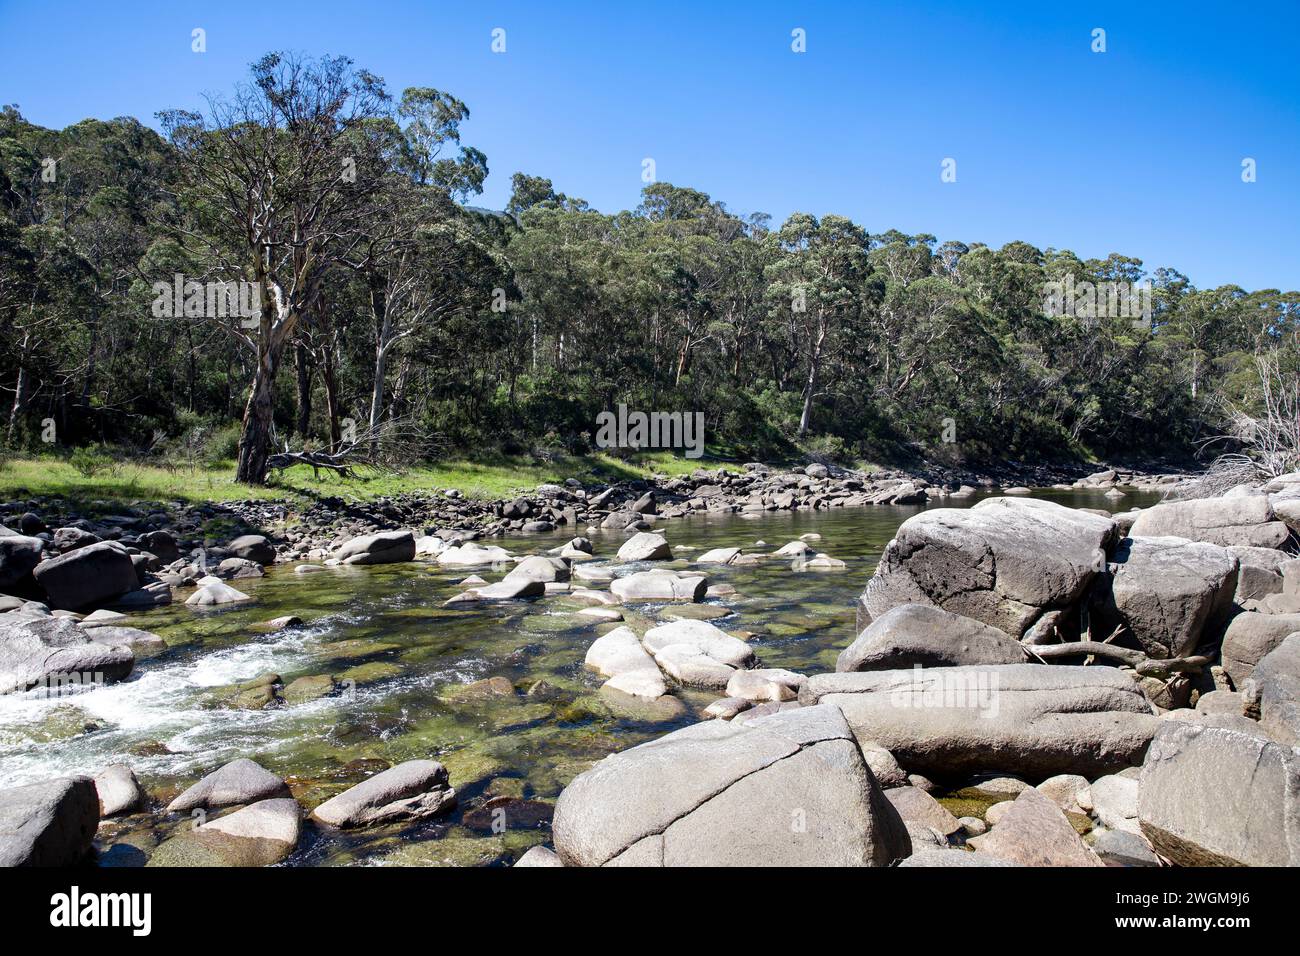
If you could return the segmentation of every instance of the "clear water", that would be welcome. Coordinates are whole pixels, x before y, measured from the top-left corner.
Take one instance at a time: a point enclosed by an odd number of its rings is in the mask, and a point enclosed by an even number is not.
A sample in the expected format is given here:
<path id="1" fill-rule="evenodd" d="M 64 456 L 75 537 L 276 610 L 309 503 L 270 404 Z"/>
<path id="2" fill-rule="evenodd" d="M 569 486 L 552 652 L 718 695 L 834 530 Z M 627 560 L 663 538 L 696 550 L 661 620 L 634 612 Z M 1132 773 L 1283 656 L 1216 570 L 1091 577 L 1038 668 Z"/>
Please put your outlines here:
<path id="1" fill-rule="evenodd" d="M 113 761 L 128 761 L 155 803 L 153 810 L 105 825 L 99 839 L 103 862 L 132 865 L 183 822 L 166 818 L 157 807 L 206 773 L 235 757 L 248 756 L 285 777 L 298 800 L 311 807 L 389 764 L 418 757 L 445 763 L 461 799 L 456 812 L 429 823 L 339 835 L 308 828 L 290 865 L 505 863 L 548 836 L 544 808 L 525 803 L 511 828 L 495 834 L 479 805 L 493 795 L 551 803 L 571 778 L 604 756 L 695 721 L 716 695 L 686 689 L 656 704 L 598 692 L 602 679 L 581 664 L 590 641 L 612 626 L 574 615 L 584 605 L 560 595 L 530 601 L 443 607 L 470 572 L 494 581 L 502 572 L 444 569 L 419 562 L 405 565 L 334 569 L 301 576 L 284 567 L 259 580 L 233 582 L 257 601 L 204 613 L 179 604 L 134 616 L 130 623 L 163 636 L 169 649 L 140 662 L 130 680 L 50 700 L 30 694 L 0 696 L 0 785 L 7 786 L 72 773 L 92 773 Z M 797 571 L 783 559 L 741 568 L 708 566 L 710 583 L 730 583 L 737 593 L 705 602 L 725 614 L 714 622 L 727 631 L 749 631 L 761 664 L 806 672 L 833 669 L 836 655 L 854 636 L 855 601 L 897 526 L 920 507 L 870 507 L 811 512 L 692 518 L 664 522 L 660 528 L 680 551 L 680 567 L 710 547 L 738 546 L 751 551 L 772 551 L 809 531 L 823 536 L 811 546 L 847 562 L 843 571 Z M 343 693 L 280 709 L 244 710 L 218 705 L 229 687 L 270 671 L 288 680 L 327 673 L 342 681 Z M 1150 504 L 1154 496 L 1133 494 L 1115 503 L 1096 492 L 1045 492 L 1040 495 L 1073 506 L 1117 510 Z M 498 542 L 517 554 L 540 553 L 573 535 L 521 535 Z M 633 626 L 650 626 L 681 605 L 642 604 L 620 608 Z M 506 677 L 517 691 L 509 697 L 465 694 L 465 684 L 494 675 Z M 611 563 L 624 535 L 591 530 L 596 555 Z M 258 624 L 287 613 L 303 618 L 305 626 L 269 635 Z"/>

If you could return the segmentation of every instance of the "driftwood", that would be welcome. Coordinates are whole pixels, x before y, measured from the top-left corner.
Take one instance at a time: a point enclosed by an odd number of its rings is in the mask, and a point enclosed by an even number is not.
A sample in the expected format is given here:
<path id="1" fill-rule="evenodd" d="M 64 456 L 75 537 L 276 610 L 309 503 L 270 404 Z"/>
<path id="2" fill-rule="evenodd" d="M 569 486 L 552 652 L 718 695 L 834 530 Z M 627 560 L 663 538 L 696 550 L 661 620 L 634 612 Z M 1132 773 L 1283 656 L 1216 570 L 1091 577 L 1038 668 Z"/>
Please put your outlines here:
<path id="1" fill-rule="evenodd" d="M 1139 675 L 1164 678 L 1181 673 L 1198 673 L 1212 662 L 1212 658 L 1204 655 L 1193 655 L 1179 658 L 1161 659 L 1151 658 L 1142 651 L 1116 646 L 1109 643 L 1093 641 L 1079 641 L 1050 645 L 1037 645 L 1025 648 L 1027 654 L 1045 663 L 1058 659 L 1086 655 L 1114 660 L 1134 668 Z"/>
<path id="2" fill-rule="evenodd" d="M 269 456 L 267 462 L 267 470 L 280 470 L 298 464 L 307 464 L 312 468 L 314 477 L 319 479 L 319 468 L 328 469 L 346 477 L 354 477 L 353 466 L 356 462 L 347 460 L 352 451 L 350 447 L 336 453 L 303 451 L 295 452 L 287 450 Z"/>

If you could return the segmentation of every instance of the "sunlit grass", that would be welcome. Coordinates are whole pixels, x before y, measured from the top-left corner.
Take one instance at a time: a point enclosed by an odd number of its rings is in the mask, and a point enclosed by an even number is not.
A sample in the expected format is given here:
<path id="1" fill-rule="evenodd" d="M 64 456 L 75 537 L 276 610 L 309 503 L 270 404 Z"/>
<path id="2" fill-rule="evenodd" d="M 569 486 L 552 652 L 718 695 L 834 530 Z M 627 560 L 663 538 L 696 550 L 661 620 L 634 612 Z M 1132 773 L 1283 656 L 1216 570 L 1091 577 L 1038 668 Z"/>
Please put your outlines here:
<path id="1" fill-rule="evenodd" d="M 7 500 L 56 495 L 81 503 L 146 501 L 153 502 L 181 501 L 190 503 L 313 498 L 331 496 L 362 500 L 405 492 L 456 489 L 471 499 L 499 499 L 526 492 L 543 483 L 561 483 L 571 477 L 588 484 L 648 477 L 657 474 L 671 476 L 688 475 L 699 467 L 717 467 L 718 462 L 707 459 L 687 459 L 668 452 L 649 452 L 622 459 L 603 453 L 541 461 L 524 456 L 495 456 L 481 460 L 456 459 L 416 466 L 399 473 L 362 473 L 350 478 L 323 471 L 316 477 L 308 466 L 300 465 L 272 475 L 273 484 L 259 488 L 235 483 L 233 461 L 217 465 L 173 468 L 129 461 L 117 462 L 92 475 L 83 475 L 65 460 L 53 456 L 0 459 L 0 497 Z"/>

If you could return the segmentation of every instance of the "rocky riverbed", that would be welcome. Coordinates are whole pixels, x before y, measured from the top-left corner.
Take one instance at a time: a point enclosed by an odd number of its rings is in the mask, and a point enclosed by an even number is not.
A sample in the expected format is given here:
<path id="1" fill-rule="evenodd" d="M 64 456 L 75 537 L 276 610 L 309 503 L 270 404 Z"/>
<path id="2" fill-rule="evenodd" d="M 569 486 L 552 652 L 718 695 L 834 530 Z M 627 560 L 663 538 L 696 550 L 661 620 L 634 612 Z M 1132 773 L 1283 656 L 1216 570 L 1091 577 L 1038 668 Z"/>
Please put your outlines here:
<path id="1" fill-rule="evenodd" d="M 510 502 L 478 503 L 439 493 L 348 508 L 323 501 L 300 515 L 266 504 L 249 510 L 158 508 L 70 514 L 51 501 L 7 503 L 0 545 L 0 665 L 9 689 L 0 702 L 4 818 L 25 823 L 0 833 L 4 862 L 72 862 L 94 848 L 101 865 L 430 863 L 627 864 L 790 863 L 945 865 L 1296 863 L 1295 700 L 1300 614 L 1295 548 L 1300 479 L 1241 489 L 1217 501 L 1159 504 L 1172 480 L 1104 471 L 1050 490 L 936 486 L 919 477 L 870 478 L 812 467 L 797 473 L 709 472 L 652 486 L 545 486 Z M 1207 820 L 1201 801 L 1226 773 L 1251 819 Z"/>

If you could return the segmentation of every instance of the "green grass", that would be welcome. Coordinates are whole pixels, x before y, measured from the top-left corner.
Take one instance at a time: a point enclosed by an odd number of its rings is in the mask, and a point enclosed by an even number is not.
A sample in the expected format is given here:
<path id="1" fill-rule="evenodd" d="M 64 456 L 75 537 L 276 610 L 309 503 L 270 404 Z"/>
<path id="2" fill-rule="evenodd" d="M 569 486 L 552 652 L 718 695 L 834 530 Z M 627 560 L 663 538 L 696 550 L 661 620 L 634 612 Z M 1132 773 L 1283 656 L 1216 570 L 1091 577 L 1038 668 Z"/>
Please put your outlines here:
<path id="1" fill-rule="evenodd" d="M 545 482 L 561 483 L 571 477 L 590 483 L 664 475 L 687 475 L 701 467 L 718 467 L 718 460 L 681 458 L 667 452 L 648 452 L 626 459 L 600 454 L 541 462 L 525 457 L 496 456 L 480 460 L 457 459 L 415 466 L 399 474 L 376 474 L 347 478 L 323 470 L 317 479 L 308 466 L 296 466 L 272 476 L 274 484 L 262 488 L 239 485 L 233 481 L 234 463 L 226 462 L 214 467 L 172 468 L 122 461 L 92 476 L 84 476 L 65 460 L 52 456 L 11 458 L 0 462 L 0 498 L 8 499 L 58 495 L 80 503 L 142 501 L 224 502 L 254 500 L 310 499 L 327 495 L 362 500 L 404 492 L 457 489 L 470 498 L 497 499 L 528 491 Z"/>

